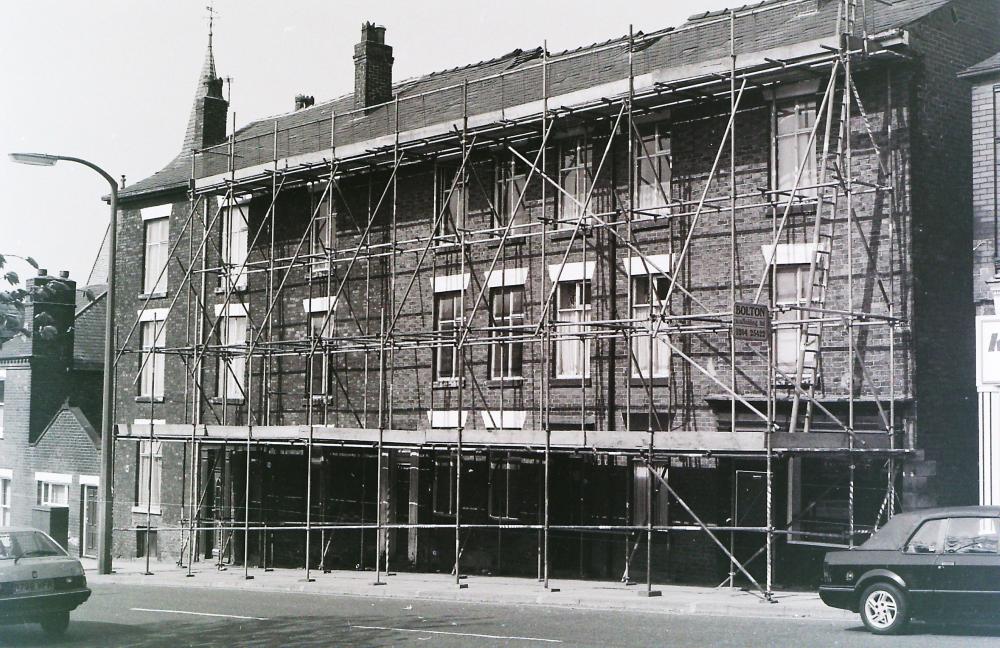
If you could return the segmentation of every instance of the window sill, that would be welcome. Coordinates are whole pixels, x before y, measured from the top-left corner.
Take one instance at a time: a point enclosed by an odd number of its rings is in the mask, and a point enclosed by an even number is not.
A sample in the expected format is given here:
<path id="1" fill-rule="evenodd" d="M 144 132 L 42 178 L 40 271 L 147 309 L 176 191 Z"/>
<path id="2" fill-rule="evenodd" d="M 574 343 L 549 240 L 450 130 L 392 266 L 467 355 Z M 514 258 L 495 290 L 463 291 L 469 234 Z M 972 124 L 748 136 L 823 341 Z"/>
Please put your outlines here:
<path id="1" fill-rule="evenodd" d="M 817 208 L 817 199 L 813 198 L 801 200 L 789 200 L 788 196 L 779 193 L 775 203 L 778 210 L 782 212 L 787 208 L 790 216 L 799 215 L 807 215 L 814 214 Z M 787 206 L 791 201 L 791 207 Z"/>
<path id="2" fill-rule="evenodd" d="M 151 507 L 147 512 L 147 507 L 139 505 L 134 505 L 131 510 L 133 513 L 146 514 L 148 513 L 152 515 L 161 516 L 162 514 L 160 507 Z"/>
<path id="3" fill-rule="evenodd" d="M 308 271 L 308 276 L 311 278 L 324 278 L 329 276 L 332 274 L 328 268 L 316 268 Z"/>
<path id="4" fill-rule="evenodd" d="M 318 403 L 325 404 L 331 404 L 335 401 L 333 395 L 323 394 L 315 394 L 311 396 L 311 399 L 314 404 Z"/>
<path id="5" fill-rule="evenodd" d="M 574 224 L 567 226 L 561 226 L 557 229 L 550 232 L 549 237 L 551 241 L 559 241 L 571 239 L 576 228 L 575 222 Z M 580 235 L 584 236 L 588 234 L 590 227 L 587 223 L 580 226 Z"/>
<path id="6" fill-rule="evenodd" d="M 527 242 L 529 233 L 527 228 L 522 228 L 518 231 L 511 231 L 508 235 L 506 241 L 512 244 L 522 244 Z M 495 240 L 500 240 L 503 235 L 502 231 L 504 226 L 500 226 L 497 231 L 492 234 L 492 238 Z"/>
<path id="7" fill-rule="evenodd" d="M 219 286 L 214 289 L 214 294 L 218 295 L 227 294 L 228 286 Z M 240 293 L 245 292 L 249 289 L 246 285 L 240 286 L 238 285 L 233 287 L 232 292 L 235 293 Z"/>
<path id="8" fill-rule="evenodd" d="M 655 218 L 648 216 L 641 216 L 643 217 L 634 219 L 632 224 L 633 232 L 643 232 L 660 229 L 669 222 L 670 218 L 669 216 L 660 216 Z"/>
<path id="9" fill-rule="evenodd" d="M 630 377 L 630 385 L 634 387 L 641 387 L 644 385 L 648 385 L 654 387 L 662 387 L 669 386 L 670 382 L 670 377 L 658 377 L 650 379 L 644 379 L 634 376 Z"/>
<path id="10" fill-rule="evenodd" d="M 155 292 L 153 293 L 139 293 L 137 297 L 142 300 L 162 299 L 168 296 L 168 292 Z"/>
<path id="11" fill-rule="evenodd" d="M 222 404 L 241 405 L 245 402 L 242 398 L 234 397 L 214 397 L 210 399 L 210 403 L 215 404 Z"/>
<path id="12" fill-rule="evenodd" d="M 461 385 L 458 379 L 451 379 L 449 380 L 436 380 L 432 382 L 432 389 L 452 389 L 457 388 Z"/>
<path id="13" fill-rule="evenodd" d="M 525 381 L 523 377 L 510 377 L 506 378 L 491 378 L 486 381 L 486 385 L 492 387 L 523 387 Z"/>
<path id="14" fill-rule="evenodd" d="M 461 246 L 458 241 L 438 240 L 432 244 L 431 248 L 438 252 L 451 252 L 460 248 Z"/>
<path id="15" fill-rule="evenodd" d="M 156 397 L 144 396 L 136 396 L 133 400 L 137 403 L 164 403 L 165 401 L 164 397 L 160 396 Z"/>
<path id="16" fill-rule="evenodd" d="M 549 387 L 574 387 L 578 388 L 582 385 L 586 387 L 591 387 L 591 378 L 571 377 L 555 377 L 550 380 Z"/>

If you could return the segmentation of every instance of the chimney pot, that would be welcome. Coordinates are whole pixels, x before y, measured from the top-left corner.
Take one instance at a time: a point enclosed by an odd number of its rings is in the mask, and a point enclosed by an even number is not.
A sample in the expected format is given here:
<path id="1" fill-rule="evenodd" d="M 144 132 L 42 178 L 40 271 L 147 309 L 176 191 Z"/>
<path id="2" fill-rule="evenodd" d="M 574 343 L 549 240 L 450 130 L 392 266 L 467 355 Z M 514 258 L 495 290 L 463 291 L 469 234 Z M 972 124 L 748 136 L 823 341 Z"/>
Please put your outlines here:
<path id="1" fill-rule="evenodd" d="M 307 95 L 301 94 L 295 95 L 295 111 L 302 110 L 300 109 L 308 108 L 313 106 L 315 102 L 314 96 Z"/>
<path id="2" fill-rule="evenodd" d="M 48 275 L 48 273 L 47 269 L 42 268 L 38 268 L 38 276 L 40 277 L 44 277 Z"/>
<path id="3" fill-rule="evenodd" d="M 59 277 L 62 279 L 68 279 L 70 275 L 69 271 L 64 270 L 60 270 L 62 271 L 59 271 Z"/>

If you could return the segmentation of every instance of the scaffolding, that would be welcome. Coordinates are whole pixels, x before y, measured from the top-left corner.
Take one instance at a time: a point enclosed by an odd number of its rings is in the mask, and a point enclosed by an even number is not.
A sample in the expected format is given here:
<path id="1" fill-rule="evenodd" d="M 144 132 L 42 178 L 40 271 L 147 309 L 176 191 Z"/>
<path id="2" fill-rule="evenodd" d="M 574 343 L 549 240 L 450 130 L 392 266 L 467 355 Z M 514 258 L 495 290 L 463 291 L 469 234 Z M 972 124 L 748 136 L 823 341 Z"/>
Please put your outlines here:
<path id="1" fill-rule="evenodd" d="M 543 45 L 535 62 L 479 78 L 281 129 L 276 119 L 270 135 L 232 136 L 222 145 L 192 152 L 188 209 L 167 256 L 183 278 L 157 325 L 184 331 L 183 344 L 145 344 L 137 338 L 143 314 L 119 333 L 115 364 L 128 354 L 139 358 L 133 386 L 150 364 L 171 360 L 184 365 L 184 422 L 156 423 L 161 404 L 149 398 L 148 423 L 117 427 L 120 441 L 179 442 L 184 449 L 179 553 L 192 576 L 200 534 L 217 534 L 218 564 L 240 563 L 249 579 L 251 539 L 259 544 L 258 567 L 273 565 L 275 534 L 305 532 L 305 579 L 325 564 L 336 532 L 375 533 L 375 584 L 391 573 L 386 546 L 390 530 L 454 530 L 454 583 L 463 588 L 463 532 L 518 530 L 537 534 L 539 582 L 550 589 L 550 537 L 553 532 L 605 532 L 625 535 L 625 583 L 633 554 L 645 539 L 645 593 L 652 596 L 653 535 L 703 531 L 729 562 L 729 586 L 741 576 L 769 600 L 774 586 L 774 539 L 807 536 L 839 544 L 845 534 L 797 530 L 796 520 L 808 506 L 789 507 L 787 526 L 775 521 L 774 482 L 778 458 L 788 459 L 790 476 L 802 457 L 847 458 L 847 545 L 894 514 L 899 463 L 910 451 L 897 410 L 897 333 L 908 324 L 900 315 L 894 252 L 887 271 L 863 226 L 865 205 L 888 211 L 886 245 L 897 246 L 891 72 L 885 72 L 882 137 L 878 137 L 854 79 L 856 67 L 902 57 L 867 34 L 855 0 L 843 0 L 828 44 L 781 59 L 740 59 L 738 23 L 784 5 L 769 3 L 703 18 L 729 27 L 729 72 L 711 70 L 661 82 L 635 73 L 633 55 L 655 39 L 676 38 L 685 28 L 637 35 L 553 57 Z M 694 522 L 686 525 L 655 523 L 653 488 L 641 501 L 625 494 L 626 506 L 645 506 L 645 514 L 623 524 L 556 524 L 550 506 L 553 456 L 591 454 L 640 467 Z M 750 92 L 770 92 L 789 80 L 814 80 L 820 89 L 813 121 L 801 134 L 816 157 L 800 156 L 791 187 L 741 187 L 737 129 Z M 657 177 L 657 208 L 640 206 L 641 169 L 655 163 L 642 129 L 650 117 L 695 106 L 718 108 L 728 102 L 726 123 L 697 196 L 678 197 Z M 665 477 L 670 458 L 750 458 L 764 463 L 764 525 L 714 524 L 702 520 Z M 463 460 L 480 451 L 532 456 L 541 463 L 540 508 L 536 521 L 463 521 Z M 571 429 L 554 421 L 552 366 L 557 345 L 576 340 L 590 358 L 592 346 L 625 349 L 625 367 L 609 370 L 624 386 L 624 430 L 598 426 L 600 386 L 580 371 L 578 422 Z M 448 523 L 388 521 L 385 497 L 388 451 L 429 451 L 448 458 L 452 521 Z M 314 520 L 314 466 L 327 449 L 375 453 L 376 519 L 347 523 Z M 452 426 L 397 427 L 402 387 L 395 378 L 405 355 L 432 350 L 432 365 L 444 348 L 453 353 Z M 263 447 L 301 447 L 305 456 L 304 523 L 271 523 L 251 494 L 254 455 Z M 474 372 L 473 353 L 497 347 L 530 349 L 533 367 L 531 425 L 512 430 L 505 422 L 505 381 L 499 380 L 499 411 L 492 409 Z M 560 280 L 573 264 L 610 263 L 625 279 L 625 311 L 570 322 L 556 316 Z M 402 327 L 419 280 L 438 275 L 439 265 L 468 279 L 460 286 L 453 329 Z M 567 62 L 597 51 L 625 61 L 628 82 L 556 99 L 550 81 Z M 531 287 L 535 319 L 496 318 L 490 306 L 490 277 L 501 275 L 516 256 L 550 278 Z M 726 223 L 728 259 L 713 259 L 728 271 L 723 300 L 707 299 L 684 269 L 708 219 Z M 568 190 L 551 158 L 556 132 L 582 124 L 597 133 L 584 191 Z M 401 173 L 433 163 L 434 220 L 423 236 L 400 224 Z M 721 391 L 718 433 L 686 430 L 677 396 L 694 377 Z M 873 458 L 884 467 L 885 490 L 877 516 L 862 530 L 855 525 L 855 462 Z M 794 230 L 808 252 L 798 303 L 777 303 L 774 290 L 780 246 Z M 306 366 L 305 423 L 283 424 L 282 376 L 291 361 Z M 312 193 L 308 223 L 286 242 L 277 238 L 283 195 L 306 186 Z M 288 339 L 284 309 L 291 292 L 324 305 L 307 338 Z M 237 475 L 236 452 L 245 454 L 241 477 L 220 488 L 243 482 L 243 494 L 229 493 L 229 514 L 207 520 L 205 505 L 217 470 Z M 774 323 L 765 342 L 748 341 L 737 332 L 737 308 L 748 303 L 765 305 Z M 495 179 L 482 179 L 477 159 L 501 156 L 523 170 L 523 181 L 499 200 Z M 764 230 L 765 269 L 750 283 L 740 268 L 740 243 L 746 226 Z M 537 94 L 522 107 L 469 105 L 479 85 L 503 92 L 537 82 Z M 844 366 L 843 416 L 821 398 L 821 362 Z M 886 340 L 887 375 L 879 382 L 866 365 L 858 335 Z M 773 339 L 789 332 L 798 340 L 793 370 L 775 358 Z M 354 229 L 314 248 L 316 228 L 339 218 L 353 223 Z M 342 184 L 367 182 L 367 215 L 352 213 Z M 479 191 L 492 226 L 466 228 L 470 195 Z M 764 544 L 748 559 L 737 559 L 735 534 L 759 534 Z M 328 141 L 327 150 L 291 163 L 294 140 Z M 455 119 L 435 131 L 442 118 L 424 107 L 435 98 L 460 107 Z M 667 345 L 670 369 L 664 378 L 652 375 L 654 344 Z M 356 126 L 359 117 L 380 121 L 381 130 L 359 147 Z M 248 319 L 246 339 L 234 339 L 226 320 L 234 308 Z M 868 176 L 858 172 L 853 148 L 860 139 L 870 148 Z M 874 406 L 878 422 L 866 429 L 856 410 L 859 399 Z M 152 470 L 148 470 L 146 524 L 118 530 L 152 530 Z M 611 175 L 616 155 L 627 155 L 625 192 Z M 232 255 L 233 228 L 246 230 L 248 255 Z M 489 419 L 484 430 L 466 423 L 478 400 Z M 875 294 L 859 300 L 854 283 L 857 276 L 869 277 Z M 654 229 L 666 237 L 667 254 L 646 250 Z M 219 400 L 205 383 L 213 365 L 221 372 Z M 266 210 L 252 219 L 246 200 L 264 196 Z M 764 555 L 763 583 L 753 576 L 746 565 Z M 351 378 L 363 380 L 362 403 L 352 402 Z M 644 308 L 637 302 L 635 277 L 644 278 Z M 831 298 L 830 283 L 839 269 L 842 291 Z M 315 371 L 326 381 L 317 394 Z M 833 330 L 838 344 L 822 344 Z"/>

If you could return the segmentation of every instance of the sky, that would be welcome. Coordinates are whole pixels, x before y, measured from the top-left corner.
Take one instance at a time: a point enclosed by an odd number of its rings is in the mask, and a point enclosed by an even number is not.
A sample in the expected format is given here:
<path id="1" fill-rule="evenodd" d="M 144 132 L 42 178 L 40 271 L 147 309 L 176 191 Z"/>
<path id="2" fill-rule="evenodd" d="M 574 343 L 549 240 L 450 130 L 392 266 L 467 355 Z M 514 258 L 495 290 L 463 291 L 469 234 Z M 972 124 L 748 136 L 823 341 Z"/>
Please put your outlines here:
<path id="1" fill-rule="evenodd" d="M 0 191 L 0 254 L 31 256 L 52 273 L 66 269 L 77 282 L 85 282 L 105 232 L 109 208 L 100 199 L 109 192 L 106 181 L 89 169 L 68 162 L 40 168 L 11 163 L 6 154 L 17 150 L 83 157 L 131 184 L 159 170 L 179 152 L 207 43 L 209 0 L 62 0 L 34 0 L 6 3 L 0 27 Z M 546 40 L 552 52 L 626 35 L 631 23 L 638 32 L 681 24 L 689 14 L 743 3 L 736 0 L 634 0 L 630 2 L 584 2 L 580 0 L 506 0 L 502 3 L 461 0 L 288 0 L 215 0 L 214 49 L 218 74 L 230 78 L 230 120 L 234 112 L 237 128 L 256 119 L 292 111 L 295 94 L 314 95 L 318 103 L 353 91 L 353 49 L 365 19 L 387 26 L 386 42 L 394 48 L 394 81 L 499 56 L 514 49 L 536 47 Z M 35 273 L 28 265 L 9 258 L 11 267 L 23 277 Z"/>

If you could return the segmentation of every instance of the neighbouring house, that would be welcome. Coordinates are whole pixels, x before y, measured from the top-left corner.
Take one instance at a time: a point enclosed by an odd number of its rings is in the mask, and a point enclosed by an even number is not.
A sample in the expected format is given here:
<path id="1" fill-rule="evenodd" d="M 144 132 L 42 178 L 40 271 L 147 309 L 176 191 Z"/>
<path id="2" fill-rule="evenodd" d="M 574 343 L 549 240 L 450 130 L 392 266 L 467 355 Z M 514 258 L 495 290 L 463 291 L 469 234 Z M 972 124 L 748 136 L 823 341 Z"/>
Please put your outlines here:
<path id="1" fill-rule="evenodd" d="M 1000 504 L 1000 386 L 1000 374 L 996 372 L 994 357 L 1000 356 L 997 337 L 1000 332 L 1000 249 L 998 242 L 1000 223 L 1000 95 L 1000 51 L 960 72 L 959 77 L 971 85 L 971 180 L 968 185 L 972 198 L 973 220 L 973 288 L 976 311 L 977 369 L 976 381 L 979 393 L 979 503 L 986 505 Z"/>
<path id="2" fill-rule="evenodd" d="M 38 275 L 26 281 L 28 287 L 51 287 L 44 298 L 37 298 L 26 306 L 25 321 L 34 323 L 31 336 L 17 336 L 0 346 L 0 525 L 32 525 L 35 508 L 68 507 L 67 549 L 74 555 L 97 556 L 101 410 L 106 297 L 106 286 L 99 282 L 80 290 L 65 271 L 54 277 L 39 269 Z M 38 330 L 44 325 L 56 328 L 52 338 Z"/>

